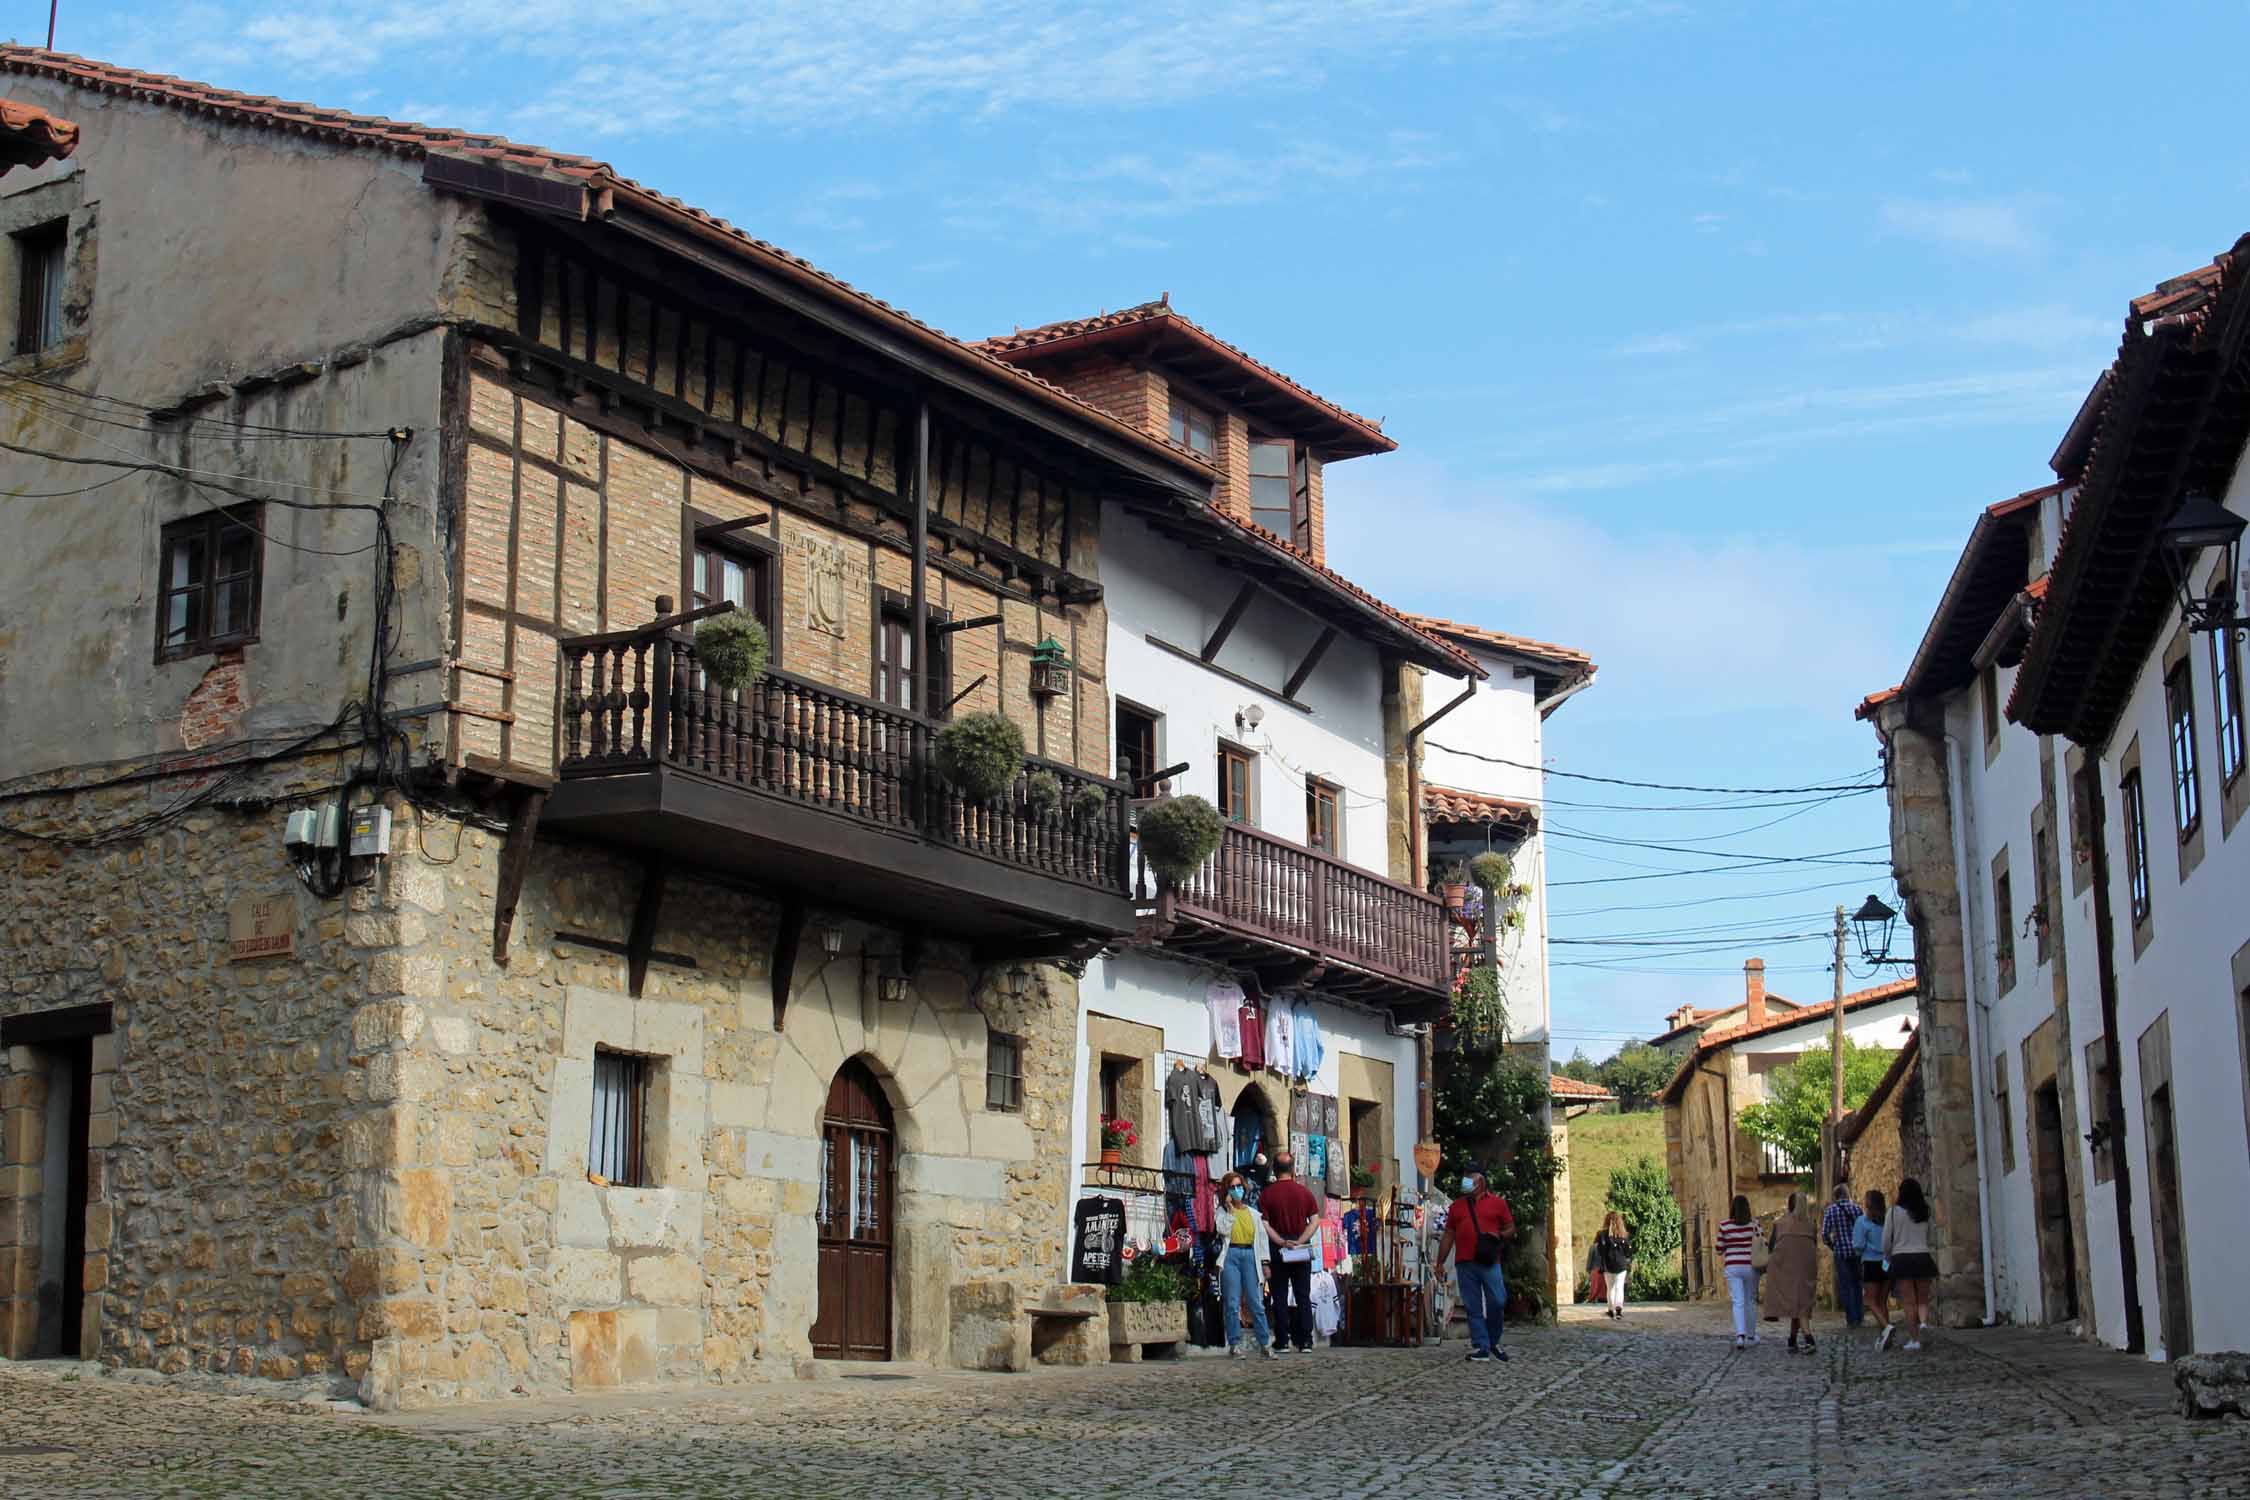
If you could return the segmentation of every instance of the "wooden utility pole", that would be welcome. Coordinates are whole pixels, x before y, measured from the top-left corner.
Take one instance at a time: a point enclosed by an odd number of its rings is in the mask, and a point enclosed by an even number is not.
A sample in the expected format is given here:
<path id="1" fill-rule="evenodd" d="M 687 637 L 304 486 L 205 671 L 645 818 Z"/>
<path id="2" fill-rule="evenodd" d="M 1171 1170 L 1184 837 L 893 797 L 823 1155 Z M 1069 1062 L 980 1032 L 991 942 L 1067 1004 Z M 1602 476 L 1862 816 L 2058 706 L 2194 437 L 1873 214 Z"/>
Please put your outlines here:
<path id="1" fill-rule="evenodd" d="M 1845 1034 L 1844 1018 L 1846 915 L 1844 906 L 1835 907 L 1832 1039 L 1832 1103 L 1831 1120 L 1840 1125 L 1845 1109 L 1845 1083 L 1844 1056 Z"/>

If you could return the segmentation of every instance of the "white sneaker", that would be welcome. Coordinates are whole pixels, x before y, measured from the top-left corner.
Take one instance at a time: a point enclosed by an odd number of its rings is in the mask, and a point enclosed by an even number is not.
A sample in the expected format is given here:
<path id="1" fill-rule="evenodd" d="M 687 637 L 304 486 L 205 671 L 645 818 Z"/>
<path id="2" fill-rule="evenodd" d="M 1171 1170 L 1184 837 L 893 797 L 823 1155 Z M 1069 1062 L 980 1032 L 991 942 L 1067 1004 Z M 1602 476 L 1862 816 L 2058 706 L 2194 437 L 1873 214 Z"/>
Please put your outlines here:
<path id="1" fill-rule="evenodd" d="M 1907 1352 L 1917 1352 L 1921 1351 L 1923 1346 L 1919 1340 L 1911 1340 L 1903 1345 L 1903 1349 Z"/>
<path id="2" fill-rule="evenodd" d="M 1744 1336 L 1737 1334 L 1734 1338 L 1734 1347 L 1736 1351 L 1743 1351 L 1747 1346 L 1747 1342 Z"/>
<path id="3" fill-rule="evenodd" d="M 1887 1350 L 1895 1330 L 1895 1325 L 1886 1322 L 1876 1342 L 1877 1351 Z"/>
<path id="4" fill-rule="evenodd" d="M 1278 1358 L 1281 1352 L 1281 1348 L 1270 1344 L 1265 1346 L 1263 1351 L 1268 1360 Z"/>
<path id="5" fill-rule="evenodd" d="M 1228 1348 L 1227 1353 L 1229 1358 L 1239 1359 L 1244 1357 L 1244 1348 L 1239 1343 Z"/>

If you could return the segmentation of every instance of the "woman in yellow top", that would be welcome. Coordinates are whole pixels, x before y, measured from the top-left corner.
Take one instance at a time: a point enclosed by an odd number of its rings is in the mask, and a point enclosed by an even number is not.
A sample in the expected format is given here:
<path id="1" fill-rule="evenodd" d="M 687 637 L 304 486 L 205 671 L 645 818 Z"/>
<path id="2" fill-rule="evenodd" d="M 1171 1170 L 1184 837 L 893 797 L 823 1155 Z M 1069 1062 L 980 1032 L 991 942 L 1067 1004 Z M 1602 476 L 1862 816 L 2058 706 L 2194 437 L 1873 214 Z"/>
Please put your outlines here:
<path id="1" fill-rule="evenodd" d="M 1268 1358 L 1275 1357 L 1268 1323 L 1264 1282 L 1272 1250 L 1263 1217 L 1247 1205 L 1244 1178 L 1230 1171 L 1218 1185 L 1217 1227 L 1226 1242 L 1221 1268 L 1222 1322 L 1230 1357 L 1241 1357 L 1241 1305 L 1246 1299 L 1251 1307 L 1258 1348 Z"/>

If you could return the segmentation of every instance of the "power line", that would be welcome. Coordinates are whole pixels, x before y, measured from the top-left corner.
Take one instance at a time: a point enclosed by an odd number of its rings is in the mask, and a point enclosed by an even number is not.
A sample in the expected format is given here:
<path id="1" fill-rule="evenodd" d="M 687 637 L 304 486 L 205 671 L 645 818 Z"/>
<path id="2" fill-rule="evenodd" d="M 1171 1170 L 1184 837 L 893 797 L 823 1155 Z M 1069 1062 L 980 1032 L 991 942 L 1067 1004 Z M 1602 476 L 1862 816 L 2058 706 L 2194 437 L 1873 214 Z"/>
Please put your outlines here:
<path id="1" fill-rule="evenodd" d="M 1671 902 L 1619 905 L 1566 912 L 1548 912 L 1549 920 L 1626 912 L 1675 910 L 1730 902 L 1768 899 L 1812 892 L 1864 887 L 1865 881 L 1851 880 L 1829 882 L 1779 890 L 1717 895 Z"/>
<path id="2" fill-rule="evenodd" d="M 289 427 L 281 425 L 239 422 L 174 413 L 169 409 L 82 389 L 31 372 L 13 376 L 11 384 L 36 386 L 55 395 L 102 408 L 133 412 L 147 422 L 160 420 L 160 425 L 141 427 L 143 431 L 161 432 L 177 430 L 192 436 L 192 428 L 203 426 L 217 428 L 230 437 L 248 436 L 256 440 L 279 439 L 326 440 L 385 437 L 385 431 L 337 431 Z"/>
<path id="3" fill-rule="evenodd" d="M 1878 790 L 1882 783 L 1861 781 L 1772 788 L 1724 787 L 1649 782 L 1566 771 L 1427 741 L 1429 748 L 1477 760 L 1556 777 L 1644 789 L 1735 796 L 1775 796 L 1817 793 L 1851 793 Z M 1881 768 L 1877 767 L 1860 775 L 1879 775 Z"/>
<path id="4" fill-rule="evenodd" d="M 1890 867 L 1890 861 L 1837 858 L 1824 856 L 1776 857 L 1730 865 L 1724 864 L 1629 876 L 1612 876 L 1548 882 L 1548 890 L 1569 887 L 1630 882 L 1731 872 L 1787 864 L 1806 864 L 1832 866 Z"/>

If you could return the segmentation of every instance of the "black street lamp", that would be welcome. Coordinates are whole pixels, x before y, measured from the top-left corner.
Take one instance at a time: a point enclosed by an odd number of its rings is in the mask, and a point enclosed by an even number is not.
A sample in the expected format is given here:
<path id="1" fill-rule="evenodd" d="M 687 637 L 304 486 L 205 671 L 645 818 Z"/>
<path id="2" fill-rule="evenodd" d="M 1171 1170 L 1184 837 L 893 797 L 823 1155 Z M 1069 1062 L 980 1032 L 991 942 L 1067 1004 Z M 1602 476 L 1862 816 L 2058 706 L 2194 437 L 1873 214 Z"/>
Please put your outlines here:
<path id="1" fill-rule="evenodd" d="M 2198 492 L 2184 496 L 2172 515 L 2158 530 L 2157 541 L 2189 631 L 2220 632 L 2241 627 L 2236 601 L 2239 540 L 2250 521 L 2231 512 L 2210 497 Z M 2206 594 L 2195 581 L 2196 563 L 2199 555 L 2212 546 L 2220 549 L 2220 565 Z"/>
<path id="2" fill-rule="evenodd" d="M 1857 933 L 1863 961 L 1871 966 L 1905 962 L 1888 958 L 1892 932 L 1898 913 L 1871 893 L 1852 919 Z"/>

